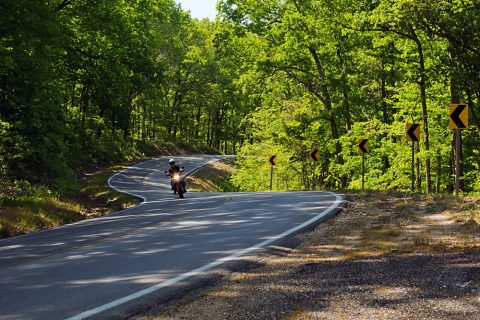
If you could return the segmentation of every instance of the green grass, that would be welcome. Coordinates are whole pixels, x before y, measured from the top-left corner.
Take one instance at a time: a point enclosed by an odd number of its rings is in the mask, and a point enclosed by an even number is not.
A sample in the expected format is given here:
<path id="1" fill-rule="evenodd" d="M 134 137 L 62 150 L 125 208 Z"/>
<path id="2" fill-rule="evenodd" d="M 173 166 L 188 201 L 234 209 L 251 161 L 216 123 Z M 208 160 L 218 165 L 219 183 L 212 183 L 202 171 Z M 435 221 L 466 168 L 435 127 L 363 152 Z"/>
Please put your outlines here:
<path id="1" fill-rule="evenodd" d="M 81 202 L 85 207 L 91 209 L 85 213 L 88 215 L 98 215 L 94 210 L 100 210 L 100 214 L 104 214 L 120 210 L 133 205 L 139 203 L 137 199 L 131 196 L 115 191 L 107 186 L 107 180 L 115 173 L 125 168 L 126 167 L 117 165 L 94 173 L 88 174 L 80 181 L 80 188 Z"/>
<path id="2" fill-rule="evenodd" d="M 62 225 L 117 211 L 136 204 L 138 200 L 130 196 L 116 192 L 108 187 L 106 182 L 111 175 L 125 167 L 123 166 L 113 166 L 86 175 L 78 181 L 76 185 L 69 188 L 68 195 L 61 195 L 51 191 L 44 187 L 36 187 L 22 181 L 3 189 L 4 194 L 0 193 L 0 238 L 4 238 L 37 231 Z"/>
<path id="3" fill-rule="evenodd" d="M 155 156 L 177 154 L 204 153 L 216 153 L 208 148 L 197 148 L 186 145 L 176 145 L 169 143 L 158 145 L 140 144 L 140 155 L 125 158 L 128 162 L 118 165 L 114 165 L 83 174 L 81 178 L 71 181 L 67 179 L 58 186 L 57 191 L 53 191 L 43 186 L 34 186 L 25 181 L 18 181 L 8 184 L 0 180 L 0 238 L 4 238 L 37 231 L 62 225 L 110 213 L 138 204 L 139 200 L 131 196 L 117 192 L 107 186 L 107 180 L 115 173 L 129 165 L 146 159 L 141 154 Z M 227 185 L 220 188 L 228 188 Z"/>
<path id="4" fill-rule="evenodd" d="M 187 178 L 187 190 L 194 192 L 234 192 L 239 190 L 231 183 L 230 178 L 235 169 L 235 163 L 231 160 L 223 160 L 208 165 L 202 168 Z"/>

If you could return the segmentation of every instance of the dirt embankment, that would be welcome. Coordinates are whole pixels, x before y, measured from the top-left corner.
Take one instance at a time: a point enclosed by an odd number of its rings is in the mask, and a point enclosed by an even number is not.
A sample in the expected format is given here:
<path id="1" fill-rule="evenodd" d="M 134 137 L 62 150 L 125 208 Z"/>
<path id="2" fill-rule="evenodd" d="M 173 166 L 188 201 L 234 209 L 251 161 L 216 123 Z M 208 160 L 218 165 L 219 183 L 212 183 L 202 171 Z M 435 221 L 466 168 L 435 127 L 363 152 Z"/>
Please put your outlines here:
<path id="1" fill-rule="evenodd" d="M 261 258 L 259 267 L 247 271 L 230 273 L 213 286 L 188 296 L 167 307 L 160 306 L 134 318 L 146 320 L 185 319 L 406 319 L 480 319 L 480 200 L 472 198 L 458 200 L 445 196 L 414 196 L 397 193 L 374 192 L 350 195 L 350 206 L 335 218 L 318 226 L 315 230 L 295 236 L 300 244 L 296 248 L 275 246 L 274 254 Z"/>
<path id="2" fill-rule="evenodd" d="M 221 161 L 213 162 L 188 177 L 186 183 L 189 191 L 198 192 L 222 192 L 235 191 L 235 187 L 230 182 L 230 176 L 235 172 L 235 166 L 233 160 L 223 160 Z"/>

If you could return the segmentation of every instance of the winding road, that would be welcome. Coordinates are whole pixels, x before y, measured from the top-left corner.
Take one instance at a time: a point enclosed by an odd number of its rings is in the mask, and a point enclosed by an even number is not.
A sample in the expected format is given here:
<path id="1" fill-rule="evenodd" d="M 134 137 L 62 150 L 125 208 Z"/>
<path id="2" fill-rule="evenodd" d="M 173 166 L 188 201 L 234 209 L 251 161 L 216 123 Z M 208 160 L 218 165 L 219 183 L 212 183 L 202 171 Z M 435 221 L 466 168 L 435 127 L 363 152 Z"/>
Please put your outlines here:
<path id="1" fill-rule="evenodd" d="M 0 319 L 49 319 L 101 319 L 124 318 L 152 302 L 167 301 L 213 277 L 228 265 L 248 261 L 248 257 L 257 254 L 259 250 L 295 233 L 335 213 L 344 203 L 342 196 L 328 192 L 219 193 L 187 193 L 185 199 L 177 199 L 169 189 L 169 181 L 163 172 L 168 167 L 167 158 L 160 158 L 138 164 L 114 175 L 108 182 L 114 189 L 137 196 L 143 200 L 142 204 L 113 214 L 68 225 L 58 228 L 8 239 L 0 240 Z M 192 171 L 211 162 L 223 159 L 228 156 L 193 155 L 176 157 L 177 162 L 184 166 L 187 171 Z"/>

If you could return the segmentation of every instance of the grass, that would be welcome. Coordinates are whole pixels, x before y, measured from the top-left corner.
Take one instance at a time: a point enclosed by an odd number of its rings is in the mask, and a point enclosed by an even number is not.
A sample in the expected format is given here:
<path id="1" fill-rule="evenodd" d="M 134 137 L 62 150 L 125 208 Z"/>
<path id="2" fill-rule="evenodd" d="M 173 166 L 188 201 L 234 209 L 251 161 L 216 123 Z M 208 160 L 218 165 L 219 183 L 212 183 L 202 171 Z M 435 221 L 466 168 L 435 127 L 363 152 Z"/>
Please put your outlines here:
<path id="1" fill-rule="evenodd" d="M 119 193 L 109 188 L 106 183 L 107 179 L 116 172 L 124 168 L 124 166 L 113 166 L 84 175 L 78 182 L 78 186 L 66 196 L 58 195 L 43 187 L 34 187 L 25 182 L 20 183 L 0 196 L 0 238 L 10 237 L 59 226 L 96 216 L 103 215 L 134 205 L 140 201 L 132 197 Z"/>
<path id="2" fill-rule="evenodd" d="M 238 190 L 230 181 L 230 177 L 235 170 L 235 166 L 233 160 L 225 160 L 221 161 L 215 162 L 204 167 L 187 178 L 187 187 L 189 191 L 196 192 L 233 192 Z"/>
<path id="3" fill-rule="evenodd" d="M 347 210 L 347 215 L 339 217 L 345 220 L 342 227 L 330 232 L 337 233 L 337 238 L 341 239 L 349 234 L 359 234 L 354 244 L 348 242 L 344 254 L 344 259 L 361 256 L 365 253 L 380 255 L 394 252 L 411 253 L 415 252 L 432 253 L 439 253 L 476 248 L 480 247 L 480 199 L 475 197 L 457 198 L 445 195 L 440 196 L 418 195 L 382 192 L 372 192 L 368 194 L 351 194 L 352 204 Z M 342 244 L 341 240 L 336 244 Z"/>
<path id="4" fill-rule="evenodd" d="M 103 215 L 129 207 L 139 203 L 137 199 L 131 196 L 117 192 L 107 186 L 106 181 L 115 173 L 120 171 L 126 167 L 126 165 L 117 165 L 85 175 L 80 181 L 81 185 L 80 189 L 81 201 L 84 207 L 82 213 L 87 216 L 94 216 Z"/>
<path id="5" fill-rule="evenodd" d="M 115 165 L 99 169 L 93 169 L 88 173 L 84 173 L 78 180 L 67 183 L 62 188 L 63 192 L 53 192 L 42 186 L 33 186 L 25 181 L 18 181 L 9 185 L 2 185 L 0 180 L 0 239 L 50 228 L 110 213 L 135 205 L 140 202 L 135 198 L 115 191 L 109 188 L 106 183 L 109 177 L 131 164 L 143 160 L 141 154 L 124 158 L 128 161 L 120 165 Z M 141 153 L 153 156 L 167 156 L 171 154 L 190 154 L 194 153 L 213 154 L 217 152 L 206 147 L 197 148 L 187 145 L 176 145 L 169 143 L 161 144 L 140 144 Z M 228 188 L 228 184 L 220 188 Z"/>

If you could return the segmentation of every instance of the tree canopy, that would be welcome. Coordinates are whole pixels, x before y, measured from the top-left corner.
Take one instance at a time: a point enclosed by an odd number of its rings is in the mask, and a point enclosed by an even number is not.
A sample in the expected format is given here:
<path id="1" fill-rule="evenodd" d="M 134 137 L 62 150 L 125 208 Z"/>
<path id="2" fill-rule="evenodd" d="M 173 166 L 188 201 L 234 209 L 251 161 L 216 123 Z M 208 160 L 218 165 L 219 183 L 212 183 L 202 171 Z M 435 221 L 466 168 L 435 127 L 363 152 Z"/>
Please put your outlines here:
<path id="1" fill-rule="evenodd" d="M 144 153 L 154 145 L 163 143 L 184 144 L 238 154 L 239 169 L 232 179 L 241 190 L 266 190 L 269 186 L 268 155 L 277 155 L 273 188 L 280 190 L 360 188 L 362 159 L 357 150 L 358 139 L 368 139 L 372 150 L 366 157 L 366 188 L 409 190 L 411 183 L 411 142 L 404 141 L 406 123 L 420 123 L 422 140 L 416 145 L 415 186 L 418 191 L 450 193 L 453 189 L 454 163 L 454 132 L 448 129 L 448 104 L 464 102 L 470 106 L 470 128 L 462 132 L 462 182 L 464 191 L 480 191 L 479 101 L 480 97 L 480 5 L 474 0 L 450 1 L 385 0 L 375 1 L 339 0 L 219 0 L 216 21 L 192 19 L 174 0 L 74 0 L 3 0 L 0 4 L 0 176 L 3 181 L 23 180 L 58 187 L 69 183 L 76 173 L 93 164 L 111 163 L 136 154 Z M 320 160 L 315 162 L 308 157 L 311 148 L 320 150 Z"/>

